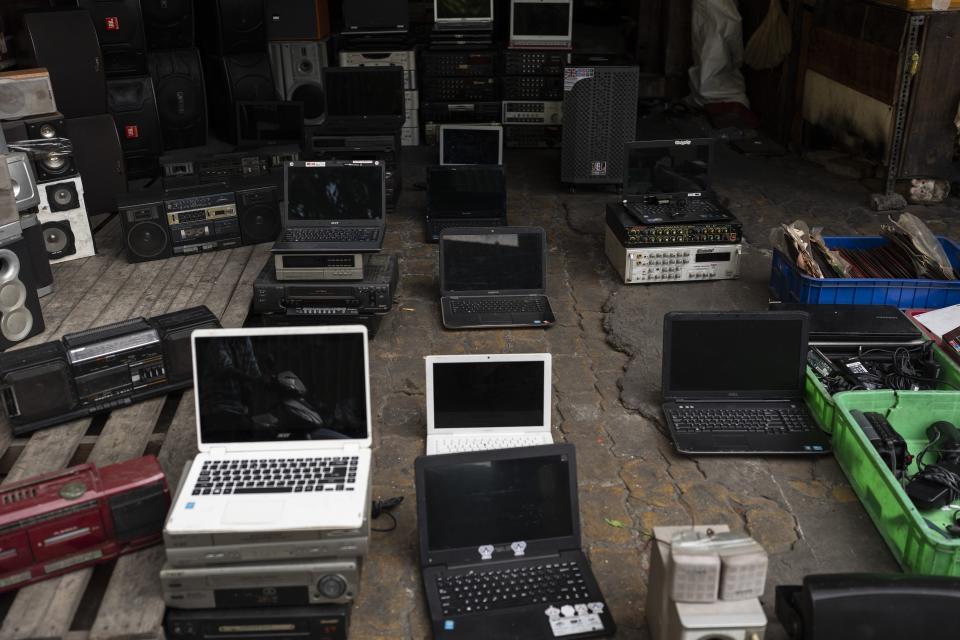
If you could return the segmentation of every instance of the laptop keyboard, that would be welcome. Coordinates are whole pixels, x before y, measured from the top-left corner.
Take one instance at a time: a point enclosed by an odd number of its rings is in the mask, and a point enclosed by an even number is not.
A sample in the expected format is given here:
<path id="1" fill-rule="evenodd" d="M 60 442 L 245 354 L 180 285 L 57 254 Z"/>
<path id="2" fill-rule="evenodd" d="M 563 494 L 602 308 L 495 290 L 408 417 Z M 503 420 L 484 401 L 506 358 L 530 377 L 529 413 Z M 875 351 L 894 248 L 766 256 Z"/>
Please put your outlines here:
<path id="1" fill-rule="evenodd" d="M 675 430 L 679 433 L 714 432 L 770 433 L 775 434 L 808 432 L 817 428 L 805 407 L 799 406 L 788 408 L 698 408 L 685 405 L 668 411 Z"/>
<path id="2" fill-rule="evenodd" d="M 438 454 L 444 454 L 510 448 L 541 445 L 547 442 L 544 438 L 518 435 L 509 437 L 495 436 L 461 437 L 450 438 L 444 437 L 436 438 L 434 451 Z"/>
<path id="3" fill-rule="evenodd" d="M 191 495 L 211 495 L 343 491 L 353 491 L 356 484 L 358 457 L 347 457 L 237 460 L 205 461 Z"/>
<path id="4" fill-rule="evenodd" d="M 458 575 L 437 576 L 436 584 L 444 616 L 479 612 L 541 603 L 560 604 L 567 602 L 580 603 L 589 599 L 589 593 L 579 565 L 575 562 L 560 562 L 551 564 L 534 565 L 486 571 L 471 571 Z"/>
<path id="5" fill-rule="evenodd" d="M 379 229 L 373 228 L 340 228 L 318 227 L 307 227 L 305 228 L 294 228 L 286 229 L 284 233 L 284 240 L 288 242 L 372 242 L 377 240 L 379 236 Z"/>
<path id="6" fill-rule="evenodd" d="M 543 313 L 545 309 L 544 299 L 537 297 L 499 297 L 476 297 L 451 299 L 450 304 L 451 311 L 456 314 L 499 314 L 522 313 Z"/>
<path id="7" fill-rule="evenodd" d="M 647 204 L 640 202 L 629 202 L 625 204 L 628 210 L 642 218 L 670 220 L 672 218 L 678 218 L 682 219 L 692 217 L 706 218 L 719 217 L 721 213 L 714 204 L 707 200 L 699 199 L 686 200 L 685 205 L 679 206 L 672 204 Z"/>

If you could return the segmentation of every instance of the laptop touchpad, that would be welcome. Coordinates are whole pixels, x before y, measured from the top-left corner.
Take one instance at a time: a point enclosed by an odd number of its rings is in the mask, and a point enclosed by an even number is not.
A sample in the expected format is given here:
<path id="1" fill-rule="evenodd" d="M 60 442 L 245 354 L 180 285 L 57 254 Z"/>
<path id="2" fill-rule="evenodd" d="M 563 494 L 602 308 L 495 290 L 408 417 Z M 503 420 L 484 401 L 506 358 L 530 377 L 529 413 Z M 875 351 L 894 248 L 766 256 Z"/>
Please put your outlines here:
<path id="1" fill-rule="evenodd" d="M 275 522 L 279 520 L 283 510 L 283 501 L 274 499 L 269 501 L 263 500 L 232 500 L 227 503 L 221 518 L 222 524 L 253 524 Z"/>
<path id="2" fill-rule="evenodd" d="M 715 435 L 712 439 L 713 443 L 718 450 L 729 451 L 750 451 L 749 442 L 746 437 L 737 435 Z"/>

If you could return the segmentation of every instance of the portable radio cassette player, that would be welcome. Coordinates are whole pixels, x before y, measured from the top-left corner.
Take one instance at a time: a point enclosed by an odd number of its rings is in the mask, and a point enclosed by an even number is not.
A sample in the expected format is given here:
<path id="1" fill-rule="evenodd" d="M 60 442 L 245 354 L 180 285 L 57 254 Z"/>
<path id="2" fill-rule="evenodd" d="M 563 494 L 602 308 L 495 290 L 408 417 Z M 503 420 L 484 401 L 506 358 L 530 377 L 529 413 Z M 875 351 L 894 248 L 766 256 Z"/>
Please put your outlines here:
<path id="1" fill-rule="evenodd" d="M 215 187 L 211 189 L 198 189 L 206 192 L 182 197 L 168 197 L 165 201 L 165 210 L 173 247 L 174 255 L 220 248 L 240 246 L 241 242 L 240 225 L 237 213 L 235 192 Z"/>

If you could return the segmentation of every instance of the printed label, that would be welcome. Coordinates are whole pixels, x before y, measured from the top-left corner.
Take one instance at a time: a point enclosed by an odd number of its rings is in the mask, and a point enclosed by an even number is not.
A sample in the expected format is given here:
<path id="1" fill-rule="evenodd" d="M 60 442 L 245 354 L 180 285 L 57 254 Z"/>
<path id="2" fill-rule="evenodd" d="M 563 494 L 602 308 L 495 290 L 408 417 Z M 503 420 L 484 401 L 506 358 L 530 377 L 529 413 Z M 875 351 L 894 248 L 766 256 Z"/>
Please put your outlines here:
<path id="1" fill-rule="evenodd" d="M 582 616 L 561 617 L 549 620 L 553 637 L 562 637 L 592 632 L 602 631 L 604 627 L 598 614 L 587 614 Z"/>
<path id="2" fill-rule="evenodd" d="M 607 176 L 607 161 L 595 161 L 591 163 L 591 176 Z"/>
<path id="3" fill-rule="evenodd" d="M 125 137 L 128 139 L 135 139 L 139 138 L 139 129 L 137 125 L 127 125 L 124 127 Z"/>
<path id="4" fill-rule="evenodd" d="M 110 17 L 105 17 L 105 29 L 108 31 L 120 31 L 119 18 L 116 16 L 112 16 Z"/>
<path id="5" fill-rule="evenodd" d="M 481 556 L 481 560 L 488 560 L 492 559 L 494 551 L 495 550 L 493 545 L 483 545 L 478 548 L 478 551 Z"/>

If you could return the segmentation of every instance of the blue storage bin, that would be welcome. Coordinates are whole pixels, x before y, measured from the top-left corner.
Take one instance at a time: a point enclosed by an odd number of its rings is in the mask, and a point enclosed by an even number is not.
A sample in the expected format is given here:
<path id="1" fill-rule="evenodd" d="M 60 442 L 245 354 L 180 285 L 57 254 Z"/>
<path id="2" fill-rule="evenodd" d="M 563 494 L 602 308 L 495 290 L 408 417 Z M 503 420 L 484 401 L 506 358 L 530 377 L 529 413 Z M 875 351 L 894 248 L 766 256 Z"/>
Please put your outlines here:
<path id="1" fill-rule="evenodd" d="M 891 305 L 902 309 L 913 308 L 933 309 L 960 304 L 960 281 L 877 279 L 817 279 L 801 273 L 783 253 L 775 248 L 772 263 L 770 286 L 772 296 L 780 301 L 813 304 L 860 304 Z M 883 246 L 889 242 L 884 237 L 823 237 L 829 248 L 843 248 L 862 249 Z M 960 245 L 946 238 L 938 238 L 955 270 L 960 269 Z"/>

